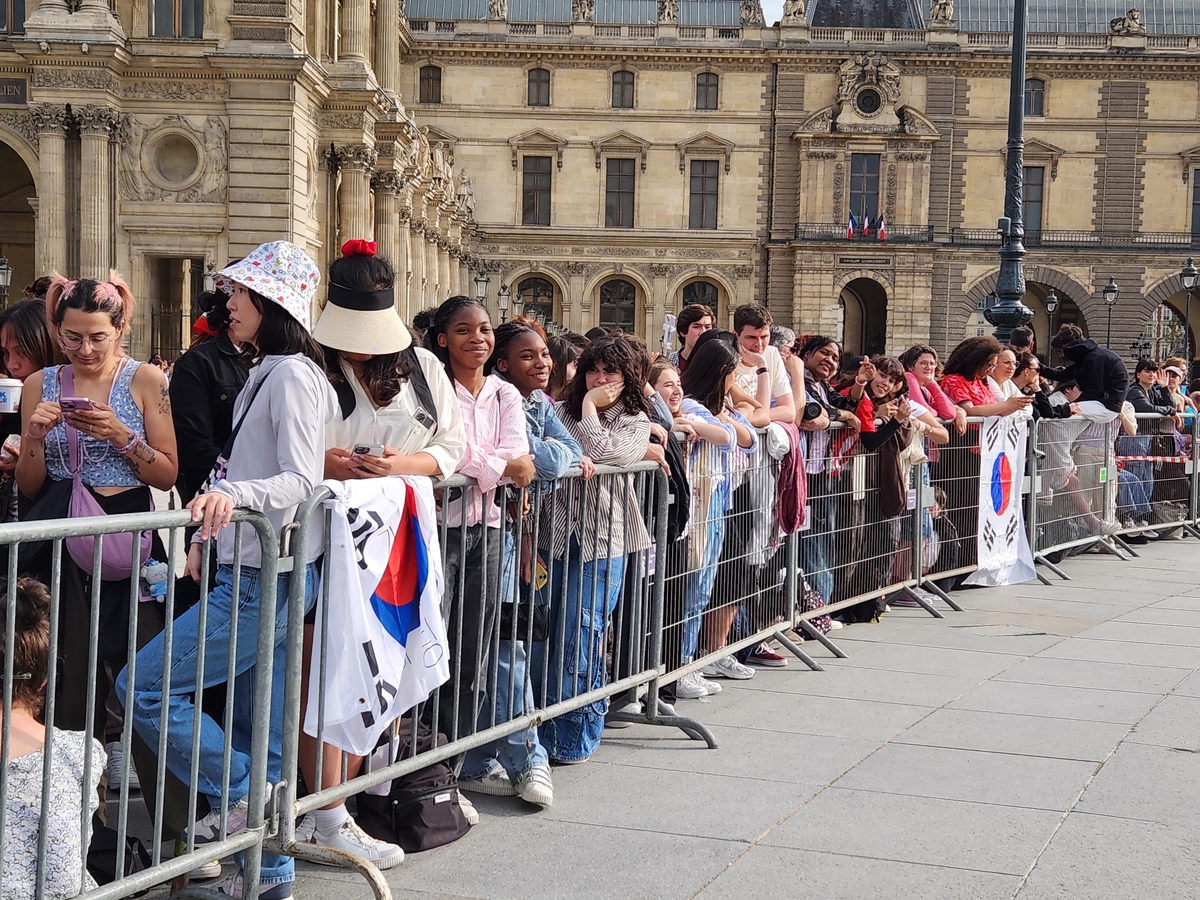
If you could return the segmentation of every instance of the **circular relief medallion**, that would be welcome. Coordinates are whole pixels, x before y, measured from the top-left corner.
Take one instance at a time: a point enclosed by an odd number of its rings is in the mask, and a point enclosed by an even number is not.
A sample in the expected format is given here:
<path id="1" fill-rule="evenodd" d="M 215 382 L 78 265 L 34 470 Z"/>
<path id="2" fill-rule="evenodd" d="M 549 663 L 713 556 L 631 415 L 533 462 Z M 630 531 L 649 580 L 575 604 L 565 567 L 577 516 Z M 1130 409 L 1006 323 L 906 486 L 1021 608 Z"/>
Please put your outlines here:
<path id="1" fill-rule="evenodd" d="M 882 108 L 882 98 L 878 91 L 872 88 L 868 88 L 860 91 L 855 98 L 855 105 L 858 111 L 864 115 L 874 115 Z"/>
<path id="2" fill-rule="evenodd" d="M 147 149 L 143 152 L 142 165 L 143 171 L 155 185 L 165 190 L 180 191 L 191 187 L 201 176 L 203 169 L 203 155 L 195 141 L 181 130 L 168 129 L 161 132 L 147 141 Z"/>

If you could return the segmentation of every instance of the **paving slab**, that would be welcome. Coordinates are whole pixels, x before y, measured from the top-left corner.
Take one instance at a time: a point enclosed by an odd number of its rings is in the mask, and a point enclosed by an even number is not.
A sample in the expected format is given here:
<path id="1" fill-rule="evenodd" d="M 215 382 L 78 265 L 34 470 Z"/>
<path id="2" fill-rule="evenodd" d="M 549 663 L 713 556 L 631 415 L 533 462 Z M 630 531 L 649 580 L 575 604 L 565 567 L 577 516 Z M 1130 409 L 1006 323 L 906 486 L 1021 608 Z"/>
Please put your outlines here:
<path id="1" fill-rule="evenodd" d="M 1162 699 L 1136 726 L 1128 737 L 1128 742 L 1178 749 L 1190 749 L 1200 754 L 1200 697 L 1177 694 L 1173 694 Z"/>
<path id="2" fill-rule="evenodd" d="M 1125 742 L 1097 774 L 1078 804 L 1078 811 L 1124 818 L 1130 818 L 1200 829 L 1200 753 L 1190 748 L 1170 748 Z"/>
<path id="3" fill-rule="evenodd" d="M 1200 667 L 1200 643 L 1194 646 L 1172 645 L 1157 645 L 1152 643 L 1094 639 L 1089 636 L 1072 638 L 1041 651 L 1038 655 L 1042 657 L 1101 661 L 1132 665 L 1181 667 L 1192 669 Z"/>
<path id="4" fill-rule="evenodd" d="M 1159 698 L 1155 694 L 1140 693 L 1029 683 L 992 680 L 973 689 L 952 703 L 952 707 L 983 711 L 1017 713 L 1029 712 L 1049 718 L 1106 722 L 1132 725 L 1148 712 Z"/>
<path id="5" fill-rule="evenodd" d="M 1085 660 L 1063 659 L 1043 655 L 1025 659 L 996 675 L 994 680 L 1129 692 L 1141 692 L 1160 695 L 1173 689 L 1191 673 L 1187 667 L 1153 667 Z"/>
<path id="6" fill-rule="evenodd" d="M 1049 719 L 1041 716 L 979 711 L 966 709 L 949 708 L 938 710 L 894 739 L 898 743 L 1061 759 L 1099 762 L 1105 759 L 1128 733 L 1128 726 L 1104 722 Z"/>
<path id="7" fill-rule="evenodd" d="M 826 697 L 807 697 L 790 702 L 779 694 L 771 692 L 753 692 L 747 689 L 738 702 L 702 718 L 706 724 L 721 725 L 744 724 L 767 730 L 886 742 L 931 712 L 932 707 Z"/>

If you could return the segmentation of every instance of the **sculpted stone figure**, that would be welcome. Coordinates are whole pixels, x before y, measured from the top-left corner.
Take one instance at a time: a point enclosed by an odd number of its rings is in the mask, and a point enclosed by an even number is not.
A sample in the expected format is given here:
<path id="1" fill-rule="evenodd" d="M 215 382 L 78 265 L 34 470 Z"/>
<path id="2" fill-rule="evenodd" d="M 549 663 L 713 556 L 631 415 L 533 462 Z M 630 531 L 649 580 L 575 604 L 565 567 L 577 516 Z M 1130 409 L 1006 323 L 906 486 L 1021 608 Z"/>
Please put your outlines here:
<path id="1" fill-rule="evenodd" d="M 954 7 L 953 0 L 934 0 L 933 4 L 930 10 L 930 23 L 933 25 L 942 25 L 951 23 L 954 16 Z"/>
<path id="2" fill-rule="evenodd" d="M 764 16 L 761 4 L 758 0 L 742 0 L 740 8 L 740 22 L 742 26 L 754 26 L 764 24 Z"/>
<path id="3" fill-rule="evenodd" d="M 587 23 L 594 21 L 594 0 L 573 0 L 572 5 L 572 19 L 574 22 Z"/>
<path id="4" fill-rule="evenodd" d="M 678 20 L 678 4 L 677 0 L 658 0 L 658 11 L 657 20 L 659 24 L 676 24 Z"/>
<path id="5" fill-rule="evenodd" d="M 473 189 L 471 180 L 468 175 L 467 171 L 464 167 L 460 171 L 457 189 L 457 204 L 460 211 L 473 218 L 475 207 L 475 200 L 473 196 Z"/>
<path id="6" fill-rule="evenodd" d="M 495 20 L 504 20 L 507 18 L 508 8 L 507 0 L 488 0 L 488 18 Z"/>
<path id="7" fill-rule="evenodd" d="M 1114 34 L 1139 35 L 1146 35 L 1146 28 L 1140 18 L 1140 11 L 1136 8 L 1130 8 L 1124 17 L 1115 18 L 1110 21 L 1110 32 Z"/>
<path id="8" fill-rule="evenodd" d="M 804 0 L 785 0 L 782 15 L 782 21 L 794 23 L 799 23 L 803 21 L 805 16 L 805 7 Z"/>

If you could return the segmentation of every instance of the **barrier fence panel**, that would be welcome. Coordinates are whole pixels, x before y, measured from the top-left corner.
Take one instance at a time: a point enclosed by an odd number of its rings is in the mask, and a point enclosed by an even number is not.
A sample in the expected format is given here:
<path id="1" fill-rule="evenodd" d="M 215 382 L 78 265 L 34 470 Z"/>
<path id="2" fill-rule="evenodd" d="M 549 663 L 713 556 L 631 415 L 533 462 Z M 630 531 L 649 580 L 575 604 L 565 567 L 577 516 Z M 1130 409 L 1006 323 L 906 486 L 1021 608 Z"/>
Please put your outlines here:
<path id="1" fill-rule="evenodd" d="M 446 585 L 440 607 L 446 626 L 449 679 L 420 702 L 376 710 L 395 722 L 372 747 L 349 748 L 326 697 L 332 664 L 326 623 L 342 616 L 337 587 L 324 578 L 313 624 L 305 625 L 302 604 L 293 596 L 289 629 L 287 722 L 282 753 L 286 776 L 277 837 L 267 846 L 300 858 L 360 869 L 380 898 L 391 895 L 377 869 L 365 860 L 297 840 L 295 818 L 361 792 L 385 794 L 392 780 L 446 759 L 465 778 L 479 778 L 494 764 L 513 766 L 516 756 L 527 762 L 533 745 L 542 747 L 540 760 L 582 758 L 595 750 L 613 699 L 623 708 L 618 717 L 674 726 L 699 739 L 709 734 L 702 724 L 660 711 L 652 684 L 642 711 L 638 691 L 659 677 L 669 493 L 664 472 L 651 462 L 620 469 L 600 465 L 588 480 L 577 469 L 554 482 L 534 482 L 527 488 L 481 492 L 471 480 L 457 476 L 436 484 L 440 509 L 437 529 Z M 299 511 L 290 537 L 292 558 L 307 558 L 311 542 L 323 534 L 329 549 L 334 530 L 329 489 L 321 488 Z M 355 522 L 354 534 L 368 540 L 369 525 Z M 318 660 L 315 675 L 309 680 L 309 653 Z M 308 792 L 296 796 L 301 777 Z M 306 723 L 309 704 L 318 712 Z M 389 702 L 398 686 L 388 685 Z"/>
<path id="2" fill-rule="evenodd" d="M 925 500 L 929 508 L 933 537 L 923 558 L 923 586 L 948 594 L 959 586 L 964 577 L 976 570 L 980 465 L 980 428 L 984 419 L 968 417 L 965 434 L 958 434 L 951 422 L 948 426 L 951 441 L 935 449 L 928 462 L 930 497 Z"/>
<path id="3" fill-rule="evenodd" d="M 246 604 L 237 580 L 221 600 L 209 591 L 210 555 L 205 553 L 203 579 L 191 598 L 176 590 L 177 562 L 184 552 L 191 513 L 180 511 L 50 519 L 0 525 L 0 550 L 6 575 L 4 652 L 3 733 L 0 742 L 0 860 L 6 877 L 0 892 L 9 898 L 82 895 L 97 900 L 133 896 L 173 878 L 181 886 L 188 872 L 219 858 L 243 852 L 247 886 L 258 884 L 265 805 L 251 802 L 245 814 L 231 807 L 230 798 L 267 796 L 268 730 L 236 727 L 232 690 L 222 716 L 213 702 L 198 716 L 186 697 L 199 685 L 238 681 L 237 669 L 273 659 L 278 555 L 274 530 L 264 515 L 239 509 L 234 515 L 235 557 L 246 540 L 262 544 L 260 617 L 243 615 L 242 628 L 205 637 L 205 622 Z M 43 746 L 30 746 L 27 723 L 21 740 L 14 742 L 13 726 L 36 717 L 43 698 L 33 672 L 16 671 L 18 602 L 27 609 L 48 601 L 49 648 L 41 722 L 46 726 Z M 272 678 L 240 679 L 246 723 L 271 704 Z M 124 775 L 118 792 L 108 782 L 108 754 L 120 754 Z M 89 861 L 95 869 L 109 868 L 109 883 L 98 885 L 88 871 Z M 187 750 L 199 747 L 202 724 L 208 758 Z M 140 852 L 133 838 L 149 843 L 147 858 L 134 860 Z M 127 862 L 142 870 L 125 875 Z"/>

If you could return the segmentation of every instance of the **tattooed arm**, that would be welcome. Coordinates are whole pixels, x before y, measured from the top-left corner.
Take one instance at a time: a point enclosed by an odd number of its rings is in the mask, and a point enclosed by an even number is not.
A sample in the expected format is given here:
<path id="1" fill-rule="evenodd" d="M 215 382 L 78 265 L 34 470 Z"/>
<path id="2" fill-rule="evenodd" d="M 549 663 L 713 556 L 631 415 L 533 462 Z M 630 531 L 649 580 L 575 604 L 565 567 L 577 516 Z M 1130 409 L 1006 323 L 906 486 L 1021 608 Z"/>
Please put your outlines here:
<path id="1" fill-rule="evenodd" d="M 138 368 L 131 385 L 133 396 L 144 415 L 145 438 L 136 442 L 124 455 L 137 472 L 139 479 L 144 483 L 161 490 L 168 490 L 175 484 L 178 472 L 177 448 L 167 379 L 162 371 L 151 365 L 143 365 Z M 125 440 L 114 444 L 123 448 L 132 437 L 132 432 L 124 427 Z"/>

